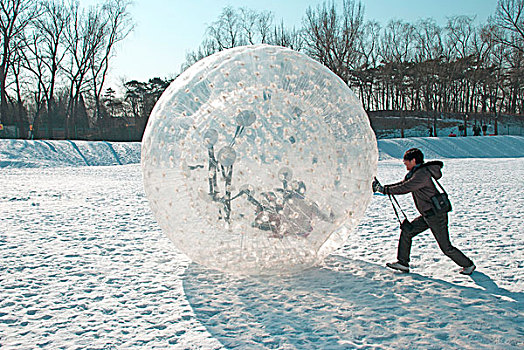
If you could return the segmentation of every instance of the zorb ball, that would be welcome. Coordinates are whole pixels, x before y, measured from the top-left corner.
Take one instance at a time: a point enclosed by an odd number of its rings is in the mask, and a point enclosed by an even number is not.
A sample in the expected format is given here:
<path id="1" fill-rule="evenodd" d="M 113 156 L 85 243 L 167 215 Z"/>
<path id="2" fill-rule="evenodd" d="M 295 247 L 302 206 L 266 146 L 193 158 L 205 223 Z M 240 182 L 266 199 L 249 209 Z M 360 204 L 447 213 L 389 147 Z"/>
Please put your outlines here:
<path id="1" fill-rule="evenodd" d="M 180 251 L 197 263 L 226 272 L 256 275 L 293 273 L 319 263 L 328 254 L 342 246 L 363 215 L 371 196 L 371 182 L 377 166 L 377 143 L 366 114 L 357 98 L 343 81 L 325 67 L 305 55 L 283 47 L 258 45 L 234 48 L 217 53 L 198 62 L 181 74 L 166 90 L 153 109 L 142 142 L 142 165 L 145 190 L 153 212 L 160 226 Z"/>

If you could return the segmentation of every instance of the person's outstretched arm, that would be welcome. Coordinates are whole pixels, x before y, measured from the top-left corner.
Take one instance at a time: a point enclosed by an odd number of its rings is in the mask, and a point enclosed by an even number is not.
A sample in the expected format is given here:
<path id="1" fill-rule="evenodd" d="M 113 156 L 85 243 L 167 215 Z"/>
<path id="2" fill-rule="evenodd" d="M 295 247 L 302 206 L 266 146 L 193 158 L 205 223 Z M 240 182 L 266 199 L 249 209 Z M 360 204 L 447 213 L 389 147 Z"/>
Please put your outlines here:
<path id="1" fill-rule="evenodd" d="M 397 195 L 406 194 L 414 191 L 424 187 L 427 181 L 422 171 L 416 171 L 411 178 L 402 181 L 398 183 L 384 186 L 384 194 L 389 195 L 389 194 L 393 195 Z"/>

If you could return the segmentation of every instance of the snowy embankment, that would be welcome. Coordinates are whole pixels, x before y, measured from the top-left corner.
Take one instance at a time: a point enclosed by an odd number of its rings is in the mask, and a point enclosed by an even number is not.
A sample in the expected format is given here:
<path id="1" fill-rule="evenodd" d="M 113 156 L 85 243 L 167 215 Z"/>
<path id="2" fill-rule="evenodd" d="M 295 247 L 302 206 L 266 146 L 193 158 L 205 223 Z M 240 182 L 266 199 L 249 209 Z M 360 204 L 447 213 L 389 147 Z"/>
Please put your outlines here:
<path id="1" fill-rule="evenodd" d="M 393 139 L 382 139 L 378 141 L 378 144 L 381 160 L 392 158 L 402 159 L 404 153 L 407 149 L 415 147 L 421 149 L 424 153 L 426 158 L 430 159 L 439 158 L 515 158 L 524 157 L 524 136 L 478 136 L 476 137 L 440 137 L 436 138 L 430 137 L 403 138 Z"/>
<path id="2" fill-rule="evenodd" d="M 133 164 L 140 163 L 140 142 L 131 143 L 111 142 L 63 141 L 27 140 L 5 140 L 0 140 L 0 168 L 62 167 L 71 166 L 103 166 Z M 396 139 L 383 139 L 378 141 L 380 159 L 402 158 L 404 152 L 409 148 L 416 147 L 422 149 L 428 159 L 441 158 L 515 158 L 524 157 L 524 136 L 497 136 L 496 137 L 434 138 L 425 137 Z"/>
<path id="3" fill-rule="evenodd" d="M 140 143 L 136 142 L 108 142 L 102 141 L 98 142 L 80 141 L 28 140 L 22 140 L 2 139 L 0 142 L 0 168 L 4 167 L 17 168 L 50 167 L 85 166 L 104 166 L 134 164 L 140 162 Z"/>

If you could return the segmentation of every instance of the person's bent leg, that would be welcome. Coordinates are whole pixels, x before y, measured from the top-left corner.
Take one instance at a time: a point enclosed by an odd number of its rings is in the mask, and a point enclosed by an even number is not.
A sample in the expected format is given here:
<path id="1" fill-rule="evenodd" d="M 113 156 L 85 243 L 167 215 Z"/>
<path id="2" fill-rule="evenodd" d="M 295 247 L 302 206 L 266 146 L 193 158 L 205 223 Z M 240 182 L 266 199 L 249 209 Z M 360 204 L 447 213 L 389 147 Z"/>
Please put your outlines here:
<path id="1" fill-rule="evenodd" d="M 400 236 L 398 247 L 398 251 L 397 258 L 398 262 L 406 266 L 409 266 L 410 259 L 410 255 L 412 240 L 415 236 L 424 231 L 429 227 L 426 222 L 421 215 L 411 222 L 412 226 L 411 230 L 402 230 Z"/>
<path id="2" fill-rule="evenodd" d="M 462 267 L 469 267 L 473 265 L 473 262 L 467 257 L 458 249 L 452 245 L 449 238 L 448 223 L 448 219 L 447 212 L 443 214 L 435 215 L 431 217 L 426 217 L 425 219 L 440 247 L 441 251 L 458 265 Z"/>

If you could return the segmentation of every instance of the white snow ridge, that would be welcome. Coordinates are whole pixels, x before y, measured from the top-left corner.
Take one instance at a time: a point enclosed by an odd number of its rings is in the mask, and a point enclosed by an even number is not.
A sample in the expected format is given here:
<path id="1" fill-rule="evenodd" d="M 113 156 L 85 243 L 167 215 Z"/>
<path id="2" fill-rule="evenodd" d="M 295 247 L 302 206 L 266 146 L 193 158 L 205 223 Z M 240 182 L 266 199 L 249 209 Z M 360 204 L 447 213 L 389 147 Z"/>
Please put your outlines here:
<path id="1" fill-rule="evenodd" d="M 413 242 L 411 274 L 399 274 L 386 269 L 383 264 L 395 260 L 399 228 L 387 197 L 374 196 L 364 218 L 345 246 L 327 259 L 323 265 L 293 276 L 256 278 L 231 276 L 192 263 L 174 247 L 155 222 L 144 195 L 140 167 L 140 144 L 63 141 L 0 141 L 0 169 L 3 188 L 0 197 L 0 348 L 5 349 L 63 348 L 112 349 L 147 348 L 182 349 L 524 349 L 524 224 L 522 216 L 524 209 L 524 137 L 500 136 L 492 137 L 393 139 L 379 141 L 380 157 L 378 177 L 383 184 L 402 180 L 406 170 L 398 158 L 410 147 L 420 147 L 429 159 L 441 159 L 444 163 L 442 184 L 449 193 L 454 209 L 450 214 L 451 241 L 476 263 L 478 269 L 470 276 L 459 275 L 457 266 L 440 252 L 429 231 L 417 236 Z M 411 196 L 397 196 L 410 218 L 415 217 Z"/>

